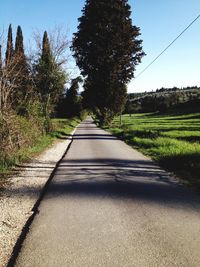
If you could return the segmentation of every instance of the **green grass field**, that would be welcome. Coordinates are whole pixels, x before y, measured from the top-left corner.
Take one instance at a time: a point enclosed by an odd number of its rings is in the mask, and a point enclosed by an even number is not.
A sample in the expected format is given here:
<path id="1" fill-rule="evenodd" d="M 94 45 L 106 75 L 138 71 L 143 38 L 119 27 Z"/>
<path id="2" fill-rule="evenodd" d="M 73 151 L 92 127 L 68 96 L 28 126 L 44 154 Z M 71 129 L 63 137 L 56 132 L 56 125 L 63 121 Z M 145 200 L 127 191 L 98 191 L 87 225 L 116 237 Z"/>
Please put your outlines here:
<path id="1" fill-rule="evenodd" d="M 176 115 L 162 115 L 154 113 L 146 113 L 144 114 L 136 114 L 131 116 L 127 115 L 122 115 L 122 126 L 120 126 L 119 117 L 115 118 L 109 129 L 112 133 L 116 135 L 125 141 L 130 145 L 138 149 L 144 154 L 148 155 L 166 169 L 174 172 L 178 176 L 185 179 L 191 183 L 189 184 L 194 184 L 200 188 L 200 113 Z"/>

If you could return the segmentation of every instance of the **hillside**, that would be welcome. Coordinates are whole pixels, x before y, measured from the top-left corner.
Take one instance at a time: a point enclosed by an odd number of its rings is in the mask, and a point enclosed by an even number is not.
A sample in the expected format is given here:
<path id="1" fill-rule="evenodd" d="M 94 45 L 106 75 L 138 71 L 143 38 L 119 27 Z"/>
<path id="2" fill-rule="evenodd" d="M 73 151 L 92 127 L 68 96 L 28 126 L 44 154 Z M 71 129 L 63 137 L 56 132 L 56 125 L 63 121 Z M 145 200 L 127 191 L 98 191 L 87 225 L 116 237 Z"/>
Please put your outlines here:
<path id="1" fill-rule="evenodd" d="M 162 88 L 153 92 L 136 93 L 132 93 L 128 95 L 128 100 L 126 106 L 125 113 L 146 112 L 167 112 L 171 110 L 179 113 L 182 112 L 198 112 L 200 109 L 200 87 L 193 87 L 179 88 L 173 87 L 175 88 Z"/>

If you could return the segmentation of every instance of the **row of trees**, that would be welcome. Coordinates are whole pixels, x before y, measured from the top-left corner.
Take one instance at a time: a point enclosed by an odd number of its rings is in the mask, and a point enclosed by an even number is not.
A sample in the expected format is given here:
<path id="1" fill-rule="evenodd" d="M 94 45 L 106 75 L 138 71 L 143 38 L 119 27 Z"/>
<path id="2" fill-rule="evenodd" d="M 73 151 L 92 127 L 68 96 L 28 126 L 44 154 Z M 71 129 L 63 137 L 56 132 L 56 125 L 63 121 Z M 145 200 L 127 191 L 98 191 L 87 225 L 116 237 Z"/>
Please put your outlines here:
<path id="1" fill-rule="evenodd" d="M 41 38 L 38 33 L 35 35 L 37 51 L 27 57 L 24 51 L 23 36 L 21 27 L 18 25 L 16 35 L 15 46 L 13 42 L 12 28 L 10 24 L 8 31 L 8 34 L 5 55 L 3 57 L 3 43 L 0 47 L 0 113 L 4 118 L 10 111 L 14 111 L 16 114 L 24 116 L 29 116 L 33 110 L 33 106 L 37 103 L 37 107 L 45 118 L 48 118 L 55 113 L 57 104 L 62 101 L 66 90 L 65 85 L 69 80 L 68 75 L 63 67 L 66 61 L 63 55 L 68 47 L 69 43 L 61 34 L 60 29 L 56 28 L 55 37 L 52 33 L 50 41 L 46 30 Z M 73 108 L 73 102 L 68 109 Z M 77 98 L 77 90 L 75 98 Z M 72 84 L 75 83 L 73 79 Z"/>
<path id="2" fill-rule="evenodd" d="M 13 41 L 12 27 L 9 25 L 7 40 L 1 39 L 0 54 L 0 141 L 0 168 L 8 164 L 11 159 L 26 147 L 29 147 L 37 143 L 41 135 L 51 131 L 52 125 L 50 118 L 57 115 L 59 109 L 59 114 L 63 117 L 79 115 L 81 106 L 77 107 L 77 103 L 80 98 L 78 96 L 78 86 L 74 89 L 74 80 L 72 80 L 70 89 L 66 91 L 66 82 L 69 82 L 69 76 L 65 69 L 65 65 L 67 58 L 66 51 L 69 47 L 69 43 L 64 32 L 58 27 L 49 34 L 45 31 L 43 35 L 35 33 L 36 44 L 34 50 L 30 51 L 28 57 L 25 53 L 22 30 L 20 26 L 17 27 L 15 43 Z"/>

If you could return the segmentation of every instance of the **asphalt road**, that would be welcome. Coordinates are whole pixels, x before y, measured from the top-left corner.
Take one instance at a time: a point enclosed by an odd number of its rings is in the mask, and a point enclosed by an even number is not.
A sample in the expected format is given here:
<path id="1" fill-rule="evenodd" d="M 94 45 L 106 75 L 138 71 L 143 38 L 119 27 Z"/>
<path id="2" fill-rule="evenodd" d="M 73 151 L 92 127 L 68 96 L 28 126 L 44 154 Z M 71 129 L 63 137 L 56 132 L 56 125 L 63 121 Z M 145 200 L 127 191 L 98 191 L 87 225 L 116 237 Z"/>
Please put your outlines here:
<path id="1" fill-rule="evenodd" d="M 80 125 L 74 135 L 74 140 L 67 154 L 60 164 L 48 191 L 39 208 L 39 213 L 35 218 L 19 255 L 16 266 L 27 267 L 42 267 L 89 266 L 93 267 L 100 266 L 113 267 L 117 266 L 124 267 L 129 266 L 142 267 L 171 266 L 200 267 L 200 198 L 181 185 L 150 160 L 128 146 L 108 133 L 96 127 L 89 118 Z"/>

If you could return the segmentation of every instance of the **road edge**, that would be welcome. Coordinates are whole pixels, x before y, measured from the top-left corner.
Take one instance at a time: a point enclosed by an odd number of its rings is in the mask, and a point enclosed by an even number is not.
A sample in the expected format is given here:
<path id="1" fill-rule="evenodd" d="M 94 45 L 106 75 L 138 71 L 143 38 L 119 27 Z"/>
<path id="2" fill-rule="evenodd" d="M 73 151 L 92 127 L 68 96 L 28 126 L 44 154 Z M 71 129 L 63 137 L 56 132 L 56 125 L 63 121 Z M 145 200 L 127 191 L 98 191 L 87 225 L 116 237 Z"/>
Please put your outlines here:
<path id="1" fill-rule="evenodd" d="M 21 249 L 23 243 L 29 231 L 31 225 L 35 217 L 38 213 L 38 209 L 40 205 L 41 201 L 42 201 L 49 186 L 51 182 L 60 163 L 66 155 L 70 148 L 73 141 L 73 136 L 76 130 L 79 125 L 78 124 L 70 134 L 70 137 L 68 137 L 69 141 L 69 142 L 62 156 L 61 157 L 57 162 L 49 177 L 41 190 L 39 196 L 31 210 L 32 213 L 27 220 L 24 225 L 19 236 L 18 237 L 16 242 L 14 246 L 10 257 L 6 266 L 7 267 L 13 267 L 15 264 Z"/>

